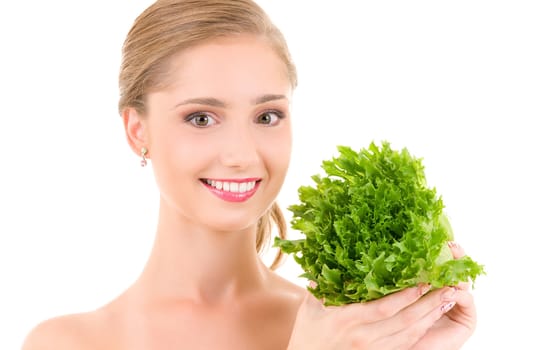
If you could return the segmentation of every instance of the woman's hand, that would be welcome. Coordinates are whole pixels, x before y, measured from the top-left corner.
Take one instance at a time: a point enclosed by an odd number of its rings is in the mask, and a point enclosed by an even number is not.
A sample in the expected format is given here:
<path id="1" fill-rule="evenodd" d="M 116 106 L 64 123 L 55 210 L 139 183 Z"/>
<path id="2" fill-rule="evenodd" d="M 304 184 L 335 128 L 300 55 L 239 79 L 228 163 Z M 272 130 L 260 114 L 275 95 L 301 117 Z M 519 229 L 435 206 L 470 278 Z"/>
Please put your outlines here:
<path id="1" fill-rule="evenodd" d="M 476 310 L 473 298 L 469 291 L 470 287 L 470 283 L 461 283 L 456 288 L 454 299 L 456 303 L 453 308 L 443 315 L 427 332 L 412 349 L 414 350 L 431 349 L 446 350 L 459 349 L 474 332 L 476 324 Z M 450 247 L 454 258 L 457 259 L 465 255 L 464 251 L 458 244 L 451 242 Z"/>
<path id="2" fill-rule="evenodd" d="M 353 349 L 411 349 L 443 315 L 455 300 L 456 290 L 452 288 L 444 288 L 422 295 L 428 291 L 427 285 L 417 288 L 410 288 L 367 303 L 359 303 L 342 306 L 332 306 L 326 307 L 308 292 L 298 312 L 288 350 L 321 349 L 325 350 L 334 349 L 340 350 Z"/>
<path id="3" fill-rule="evenodd" d="M 371 302 L 327 307 L 308 292 L 299 309 L 289 344 L 288 350 L 326 350 L 335 349 L 339 350 L 356 349 L 440 349 L 451 350 L 458 349 L 474 331 L 476 316 L 472 296 L 468 293 L 469 284 L 463 284 L 456 287 L 446 287 L 428 293 L 428 286 L 409 288 Z M 459 246 L 451 244 L 456 259 L 464 254 Z"/>

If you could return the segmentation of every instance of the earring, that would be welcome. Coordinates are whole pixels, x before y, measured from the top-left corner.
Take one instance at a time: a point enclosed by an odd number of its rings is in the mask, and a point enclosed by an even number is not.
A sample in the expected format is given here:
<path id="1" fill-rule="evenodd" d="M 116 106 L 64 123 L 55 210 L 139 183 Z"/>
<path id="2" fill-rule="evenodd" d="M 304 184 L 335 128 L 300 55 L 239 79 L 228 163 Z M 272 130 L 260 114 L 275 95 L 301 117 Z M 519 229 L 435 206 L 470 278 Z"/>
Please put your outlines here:
<path id="1" fill-rule="evenodd" d="M 146 157 L 145 157 L 148 152 L 147 148 L 146 147 L 142 147 L 141 150 L 141 158 L 142 156 L 141 163 L 141 167 L 145 167 L 147 164 L 147 162 Z"/>

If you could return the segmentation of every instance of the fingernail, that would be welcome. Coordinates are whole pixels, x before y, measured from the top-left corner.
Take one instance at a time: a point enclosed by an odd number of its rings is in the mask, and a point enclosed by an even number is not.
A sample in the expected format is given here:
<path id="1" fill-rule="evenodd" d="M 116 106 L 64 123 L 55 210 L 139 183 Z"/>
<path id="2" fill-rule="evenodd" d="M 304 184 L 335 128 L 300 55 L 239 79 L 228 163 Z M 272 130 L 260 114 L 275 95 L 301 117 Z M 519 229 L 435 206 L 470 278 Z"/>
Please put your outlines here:
<path id="1" fill-rule="evenodd" d="M 452 302 L 450 302 L 441 306 L 441 309 L 442 313 L 446 313 L 452 309 L 455 305 L 456 304 L 453 300 Z"/>
<path id="2" fill-rule="evenodd" d="M 422 296 L 426 294 L 431 288 L 431 285 L 427 284 L 421 284 L 419 287 L 419 292 L 420 296 Z"/>
<path id="3" fill-rule="evenodd" d="M 457 242 L 453 241 L 450 241 L 447 243 L 450 248 L 459 248 L 460 246 Z"/>
<path id="4" fill-rule="evenodd" d="M 444 300 L 450 300 L 454 298 L 456 293 L 456 289 L 451 287 L 449 287 L 444 293 L 443 291 L 442 298 Z"/>

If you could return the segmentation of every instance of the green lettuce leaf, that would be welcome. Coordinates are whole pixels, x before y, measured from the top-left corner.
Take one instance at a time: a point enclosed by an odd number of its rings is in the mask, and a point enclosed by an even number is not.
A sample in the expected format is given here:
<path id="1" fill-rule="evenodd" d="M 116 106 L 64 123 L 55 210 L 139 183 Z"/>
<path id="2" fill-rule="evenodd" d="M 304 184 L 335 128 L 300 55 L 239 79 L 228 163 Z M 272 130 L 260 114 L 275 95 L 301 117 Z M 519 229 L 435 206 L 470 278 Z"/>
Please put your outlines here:
<path id="1" fill-rule="evenodd" d="M 305 272 L 301 276 L 315 282 L 316 287 L 308 289 L 318 298 L 324 298 L 326 305 L 336 305 L 373 300 L 402 289 L 424 283 L 431 284 L 433 288 L 455 285 L 463 281 L 475 281 L 477 276 L 484 273 L 484 268 L 467 256 L 454 260 L 446 243 L 453 240 L 453 233 L 447 217 L 443 212 L 444 204 L 434 189 L 428 188 L 421 159 L 414 158 L 406 148 L 400 151 L 392 150 L 389 143 L 385 141 L 379 146 L 372 142 L 367 149 L 357 152 L 346 146 L 338 146 L 339 156 L 329 161 L 323 161 L 322 167 L 327 175 L 312 175 L 315 186 L 303 186 L 298 189 L 300 203 L 289 207 L 293 215 L 290 226 L 303 234 L 305 238 L 297 240 L 275 239 L 275 246 L 292 255 Z"/>

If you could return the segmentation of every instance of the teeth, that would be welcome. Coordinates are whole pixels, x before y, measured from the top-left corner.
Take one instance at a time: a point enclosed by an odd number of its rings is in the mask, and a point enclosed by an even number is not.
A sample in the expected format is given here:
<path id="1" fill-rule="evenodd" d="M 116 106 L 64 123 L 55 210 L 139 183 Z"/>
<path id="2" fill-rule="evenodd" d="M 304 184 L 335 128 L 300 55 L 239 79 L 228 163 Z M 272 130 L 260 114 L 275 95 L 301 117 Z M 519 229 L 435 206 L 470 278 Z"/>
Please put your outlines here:
<path id="1" fill-rule="evenodd" d="M 228 192 L 243 193 L 252 190 L 255 186 L 255 181 L 237 183 L 239 182 L 225 182 L 213 180 L 207 180 L 206 183 L 215 188 L 219 190 L 223 190 Z"/>

